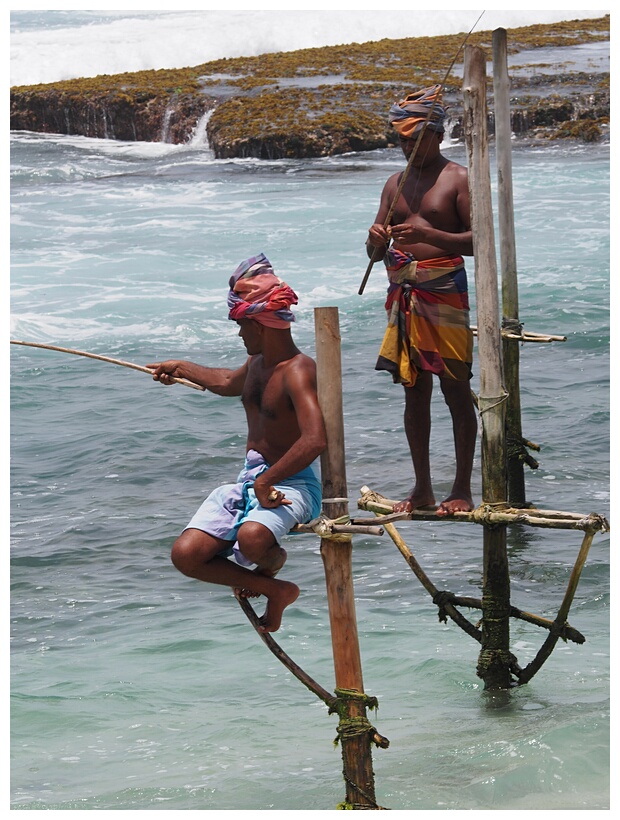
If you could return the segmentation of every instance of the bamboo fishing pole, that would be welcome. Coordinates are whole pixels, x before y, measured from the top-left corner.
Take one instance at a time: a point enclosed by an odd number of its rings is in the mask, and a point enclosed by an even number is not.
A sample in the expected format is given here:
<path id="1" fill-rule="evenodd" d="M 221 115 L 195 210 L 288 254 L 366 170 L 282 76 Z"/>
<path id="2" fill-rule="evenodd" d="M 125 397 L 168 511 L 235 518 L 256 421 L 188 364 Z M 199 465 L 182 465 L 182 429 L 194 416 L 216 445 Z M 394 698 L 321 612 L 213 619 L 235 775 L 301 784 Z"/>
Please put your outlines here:
<path id="1" fill-rule="evenodd" d="M 44 344 L 14 340 L 10 340 L 11 345 L 12 344 L 45 349 L 82 356 L 122 366 L 143 372 L 153 375 L 153 370 L 146 367 L 125 361 L 87 352 L 56 346 Z M 171 377 L 172 381 L 204 392 L 205 388 L 191 381 L 180 378 Z"/>
<path id="2" fill-rule="evenodd" d="M 412 152 L 409 158 L 387 215 L 386 215 L 383 226 L 386 230 L 390 224 L 397 204 L 407 178 L 411 169 L 420 144 L 437 102 L 438 96 L 443 89 L 450 73 L 459 55 L 484 13 L 484 10 L 479 16 L 459 47 L 452 60 L 448 68 L 442 81 L 439 85 L 439 90 L 434 99 L 426 117 L 423 123 Z M 373 247 L 373 251 L 367 268 L 365 274 L 358 291 L 358 295 L 362 295 L 375 262 L 377 247 Z"/>

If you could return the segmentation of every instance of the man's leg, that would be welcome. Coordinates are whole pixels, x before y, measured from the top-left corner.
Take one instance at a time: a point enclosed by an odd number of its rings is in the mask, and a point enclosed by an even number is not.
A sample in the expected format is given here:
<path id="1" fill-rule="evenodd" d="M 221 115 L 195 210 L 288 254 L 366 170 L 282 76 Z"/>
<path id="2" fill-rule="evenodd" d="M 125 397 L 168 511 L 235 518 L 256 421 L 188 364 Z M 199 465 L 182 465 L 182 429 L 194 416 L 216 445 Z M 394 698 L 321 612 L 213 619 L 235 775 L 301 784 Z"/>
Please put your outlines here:
<path id="1" fill-rule="evenodd" d="M 238 542 L 239 548 L 244 557 L 257 565 L 256 573 L 271 577 L 275 577 L 286 561 L 287 555 L 285 550 L 279 545 L 270 529 L 259 522 L 250 520 L 245 522 L 238 531 Z"/>
<path id="2" fill-rule="evenodd" d="M 405 397 L 404 426 L 411 454 L 415 477 L 415 485 L 410 494 L 404 501 L 400 502 L 393 507 L 395 512 L 408 512 L 414 509 L 429 506 L 434 506 L 435 502 L 431 481 L 429 448 L 430 444 L 431 420 L 430 408 L 433 384 L 431 372 L 426 371 L 419 371 L 414 387 L 404 387 Z"/>
<path id="3" fill-rule="evenodd" d="M 445 378 L 440 379 L 441 388 L 452 418 L 456 460 L 456 474 L 451 494 L 439 504 L 437 515 L 444 515 L 459 511 L 471 511 L 474 507 L 471 491 L 471 477 L 476 444 L 477 426 L 477 420 L 469 382 Z"/>
<path id="4" fill-rule="evenodd" d="M 218 554 L 223 549 L 232 545 L 197 529 L 186 529 L 174 543 L 171 556 L 173 564 L 185 575 L 210 583 L 228 586 L 234 589 L 249 591 L 267 597 L 267 608 L 261 620 L 261 629 L 265 632 L 273 632 L 280 628 L 283 610 L 299 596 L 299 589 L 295 584 L 275 579 L 274 575 L 283 565 L 286 555 L 282 556 L 280 547 L 276 543 L 273 535 L 267 528 L 253 522 L 248 522 L 239 529 L 239 543 L 245 556 L 259 566 L 259 572 L 249 570 Z"/>

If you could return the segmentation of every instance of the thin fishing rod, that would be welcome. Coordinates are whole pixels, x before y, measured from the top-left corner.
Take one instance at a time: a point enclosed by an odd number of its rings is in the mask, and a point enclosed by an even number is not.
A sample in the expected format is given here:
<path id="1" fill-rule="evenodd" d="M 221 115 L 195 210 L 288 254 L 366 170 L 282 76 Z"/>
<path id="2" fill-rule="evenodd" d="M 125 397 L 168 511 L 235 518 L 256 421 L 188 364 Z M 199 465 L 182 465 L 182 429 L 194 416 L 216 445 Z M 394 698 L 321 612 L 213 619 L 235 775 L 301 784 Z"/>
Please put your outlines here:
<path id="1" fill-rule="evenodd" d="M 387 215 L 383 225 L 385 229 L 389 226 L 397 204 L 422 139 L 435 107 L 439 96 L 444 87 L 450 73 L 461 51 L 464 47 L 471 34 L 485 12 L 483 11 L 467 34 L 454 56 L 446 72 L 442 82 L 440 83 L 438 92 L 433 100 L 431 107 L 423 123 L 417 139 L 404 171 Z M 362 295 L 374 264 L 377 248 L 373 246 L 373 251 L 366 271 L 357 295 Z M 414 190 L 414 196 L 417 186 L 417 180 Z"/>
<path id="2" fill-rule="evenodd" d="M 153 370 L 143 366 L 128 362 L 92 353 L 45 344 L 13 340 L 9 340 L 11 344 L 51 350 L 87 357 L 126 367 L 148 373 L 152 375 Z M 204 392 L 205 388 L 188 380 L 177 378 L 172 378 L 172 381 Z"/>

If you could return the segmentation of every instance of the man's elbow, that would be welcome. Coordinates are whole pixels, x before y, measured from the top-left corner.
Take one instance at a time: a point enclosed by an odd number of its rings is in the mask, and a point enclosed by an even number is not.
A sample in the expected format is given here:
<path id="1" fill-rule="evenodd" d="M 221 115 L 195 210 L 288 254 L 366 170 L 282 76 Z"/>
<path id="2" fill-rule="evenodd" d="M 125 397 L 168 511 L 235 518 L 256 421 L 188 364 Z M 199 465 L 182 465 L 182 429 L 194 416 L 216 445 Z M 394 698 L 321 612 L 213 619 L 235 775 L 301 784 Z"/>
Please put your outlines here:
<path id="1" fill-rule="evenodd" d="M 473 234 L 470 228 L 469 230 L 464 232 L 460 238 L 461 242 L 461 248 L 460 253 L 464 256 L 474 256 Z"/>
<path id="2" fill-rule="evenodd" d="M 386 254 L 387 248 L 387 244 L 383 246 L 379 247 L 375 246 L 367 240 L 365 245 L 368 258 L 374 261 L 382 261 Z"/>
<path id="3" fill-rule="evenodd" d="M 309 442 L 311 450 L 313 454 L 312 458 L 313 460 L 319 457 L 325 450 L 327 446 L 327 437 L 324 429 L 313 436 L 311 442 Z"/>

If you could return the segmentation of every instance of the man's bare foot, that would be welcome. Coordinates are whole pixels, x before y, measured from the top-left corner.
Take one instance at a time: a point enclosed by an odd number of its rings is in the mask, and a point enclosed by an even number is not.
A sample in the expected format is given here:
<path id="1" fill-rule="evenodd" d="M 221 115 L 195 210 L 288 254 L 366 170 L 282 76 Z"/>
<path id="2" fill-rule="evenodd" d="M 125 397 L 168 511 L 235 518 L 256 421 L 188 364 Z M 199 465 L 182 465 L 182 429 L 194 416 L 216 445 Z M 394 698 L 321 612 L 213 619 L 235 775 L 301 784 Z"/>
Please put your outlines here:
<path id="1" fill-rule="evenodd" d="M 280 550 L 280 557 L 275 563 L 268 567 L 262 567 L 258 566 L 252 571 L 257 574 L 268 577 L 274 578 L 284 565 L 287 559 L 287 553 L 285 549 L 281 547 Z M 237 587 L 234 591 L 236 596 L 244 598 L 257 598 L 262 594 L 247 588 L 241 589 Z"/>
<path id="2" fill-rule="evenodd" d="M 441 502 L 437 510 L 437 515 L 441 517 L 457 512 L 469 512 L 473 510 L 475 506 L 472 497 L 459 493 L 451 493 L 448 497 Z"/>
<path id="3" fill-rule="evenodd" d="M 280 628 L 284 609 L 295 601 L 299 595 L 300 591 L 298 586 L 288 581 L 279 581 L 276 591 L 267 597 L 267 606 L 264 614 L 259 620 L 260 624 L 259 631 L 265 633 L 277 631 Z"/>
<path id="4" fill-rule="evenodd" d="M 432 494 L 425 495 L 416 493 L 414 491 L 404 500 L 393 505 L 393 512 L 398 513 L 402 512 L 409 513 L 416 509 L 423 509 L 430 508 L 434 509 L 435 505 L 435 499 Z"/>

